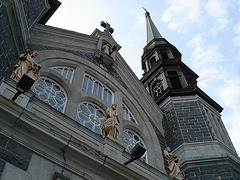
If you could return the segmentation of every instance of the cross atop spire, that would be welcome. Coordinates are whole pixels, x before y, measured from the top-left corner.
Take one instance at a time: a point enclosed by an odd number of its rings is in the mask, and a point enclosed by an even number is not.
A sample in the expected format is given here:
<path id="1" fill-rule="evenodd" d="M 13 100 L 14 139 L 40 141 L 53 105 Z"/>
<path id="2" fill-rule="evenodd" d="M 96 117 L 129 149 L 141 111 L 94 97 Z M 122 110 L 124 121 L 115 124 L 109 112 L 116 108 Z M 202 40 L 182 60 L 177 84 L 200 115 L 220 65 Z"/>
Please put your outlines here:
<path id="1" fill-rule="evenodd" d="M 146 21 L 147 35 L 147 43 L 148 43 L 152 40 L 156 38 L 163 38 L 158 30 L 151 19 L 150 14 L 144 7 L 142 8 L 146 11 L 145 15 L 146 17 Z"/>

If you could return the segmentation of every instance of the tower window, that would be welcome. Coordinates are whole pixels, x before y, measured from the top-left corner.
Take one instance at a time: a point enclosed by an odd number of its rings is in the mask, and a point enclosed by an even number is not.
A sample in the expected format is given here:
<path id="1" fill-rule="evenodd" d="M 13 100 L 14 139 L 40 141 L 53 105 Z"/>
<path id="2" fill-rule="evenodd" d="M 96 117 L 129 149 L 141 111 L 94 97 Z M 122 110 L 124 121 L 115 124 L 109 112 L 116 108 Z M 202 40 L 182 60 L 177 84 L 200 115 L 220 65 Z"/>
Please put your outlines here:
<path id="1" fill-rule="evenodd" d="M 182 87 L 182 85 L 180 81 L 180 77 L 177 73 L 176 71 L 168 71 L 167 74 L 168 72 L 168 77 L 171 85 L 173 89 L 181 89 Z"/>
<path id="2" fill-rule="evenodd" d="M 162 59 L 169 59 L 167 52 L 161 52 L 161 55 Z"/>
<path id="3" fill-rule="evenodd" d="M 149 67 L 152 68 L 155 66 L 156 62 L 156 58 L 155 57 L 151 57 L 149 63 Z"/>

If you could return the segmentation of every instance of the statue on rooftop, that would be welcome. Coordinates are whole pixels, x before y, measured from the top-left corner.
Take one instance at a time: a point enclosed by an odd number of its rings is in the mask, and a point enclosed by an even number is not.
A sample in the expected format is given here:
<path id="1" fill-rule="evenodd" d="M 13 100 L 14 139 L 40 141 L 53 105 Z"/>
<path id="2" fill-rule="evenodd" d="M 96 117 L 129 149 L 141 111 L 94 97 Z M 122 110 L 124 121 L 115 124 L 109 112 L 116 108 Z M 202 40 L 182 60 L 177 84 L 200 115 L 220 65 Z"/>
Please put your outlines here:
<path id="1" fill-rule="evenodd" d="M 179 166 L 177 165 L 178 159 L 174 154 L 170 153 L 171 150 L 170 147 L 166 147 L 166 148 L 163 152 L 164 165 L 166 172 L 167 175 L 171 178 L 175 178 L 179 180 L 184 180 L 183 175 L 181 174 Z"/>
<path id="2" fill-rule="evenodd" d="M 109 55 L 111 54 L 111 48 L 109 43 L 105 43 L 107 44 L 103 44 L 101 50 L 105 53 Z"/>
<path id="3" fill-rule="evenodd" d="M 117 107 L 117 105 L 116 104 L 112 104 L 111 107 L 107 108 L 106 112 L 105 113 L 105 121 L 102 128 L 102 133 L 103 137 L 107 136 L 111 136 L 109 137 L 112 138 L 116 140 L 117 140 L 117 137 L 119 133 L 118 126 L 119 122 L 120 124 L 119 118 L 117 112 L 115 112 L 115 111 Z"/>
<path id="4" fill-rule="evenodd" d="M 34 59 L 38 54 L 38 52 L 34 50 L 35 51 L 32 51 L 28 49 L 24 53 L 20 54 L 19 58 L 19 62 L 14 66 L 12 73 L 10 77 L 11 78 L 16 81 L 18 82 L 24 74 L 25 73 L 29 75 L 35 79 L 37 81 L 39 78 L 39 70 L 41 69 L 41 65 L 36 63 Z"/>

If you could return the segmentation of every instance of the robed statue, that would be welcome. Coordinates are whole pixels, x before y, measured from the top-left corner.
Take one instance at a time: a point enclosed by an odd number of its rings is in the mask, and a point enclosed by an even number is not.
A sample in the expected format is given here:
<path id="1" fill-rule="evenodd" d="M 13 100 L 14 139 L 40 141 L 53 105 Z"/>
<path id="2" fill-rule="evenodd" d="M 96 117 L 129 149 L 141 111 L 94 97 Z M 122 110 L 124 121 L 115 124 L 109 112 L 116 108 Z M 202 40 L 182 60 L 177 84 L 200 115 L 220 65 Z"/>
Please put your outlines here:
<path id="1" fill-rule="evenodd" d="M 175 178 L 179 180 L 184 180 L 183 175 L 181 174 L 179 166 L 177 165 L 178 159 L 174 154 L 170 153 L 171 150 L 170 147 L 168 147 L 163 151 L 164 165 L 166 172 L 166 174 L 171 178 Z"/>
<path id="2" fill-rule="evenodd" d="M 38 54 L 38 52 L 34 50 L 35 51 L 27 50 L 24 53 L 20 54 L 19 58 L 19 62 L 14 66 L 12 73 L 10 77 L 16 81 L 18 82 L 24 74 L 25 73 L 34 78 L 36 82 L 39 78 L 39 70 L 41 69 L 41 65 L 36 63 L 34 59 Z"/>
<path id="3" fill-rule="evenodd" d="M 102 128 L 102 133 L 103 137 L 107 136 L 116 140 L 117 140 L 117 137 L 119 133 L 118 126 L 119 122 L 120 124 L 119 118 L 117 112 L 115 112 L 115 111 L 117 107 L 117 105 L 116 104 L 112 104 L 111 107 L 107 108 L 106 112 L 105 113 L 105 121 Z"/>

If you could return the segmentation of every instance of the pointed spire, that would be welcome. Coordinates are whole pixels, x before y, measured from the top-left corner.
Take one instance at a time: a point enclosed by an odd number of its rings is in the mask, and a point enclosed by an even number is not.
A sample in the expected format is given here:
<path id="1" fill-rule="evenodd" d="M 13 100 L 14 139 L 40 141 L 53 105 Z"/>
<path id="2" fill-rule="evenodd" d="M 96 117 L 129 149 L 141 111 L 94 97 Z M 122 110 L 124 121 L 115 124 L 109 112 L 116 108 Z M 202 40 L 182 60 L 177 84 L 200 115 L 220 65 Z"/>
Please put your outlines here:
<path id="1" fill-rule="evenodd" d="M 146 19 L 147 35 L 147 43 L 148 43 L 152 40 L 156 38 L 163 38 L 156 27 L 151 19 L 150 14 L 144 7 L 143 9 L 147 12 L 145 13 Z"/>

